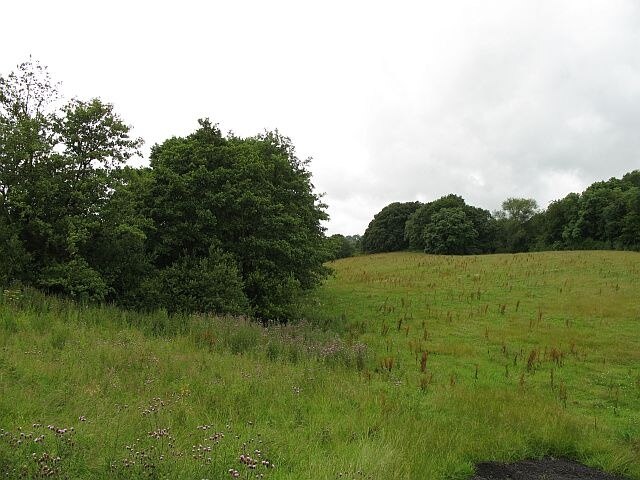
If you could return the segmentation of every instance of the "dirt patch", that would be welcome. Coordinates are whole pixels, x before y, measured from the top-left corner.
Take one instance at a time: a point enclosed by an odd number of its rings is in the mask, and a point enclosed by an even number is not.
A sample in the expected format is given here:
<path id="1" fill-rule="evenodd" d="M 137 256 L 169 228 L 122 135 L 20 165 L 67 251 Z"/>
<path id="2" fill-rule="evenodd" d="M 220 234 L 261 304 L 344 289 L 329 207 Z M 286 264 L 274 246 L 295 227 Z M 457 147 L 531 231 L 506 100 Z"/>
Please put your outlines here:
<path id="1" fill-rule="evenodd" d="M 626 480 L 622 477 L 608 474 L 567 459 L 546 458 L 538 460 L 526 460 L 509 464 L 490 462 L 481 463 L 476 466 L 476 475 L 470 480 Z"/>

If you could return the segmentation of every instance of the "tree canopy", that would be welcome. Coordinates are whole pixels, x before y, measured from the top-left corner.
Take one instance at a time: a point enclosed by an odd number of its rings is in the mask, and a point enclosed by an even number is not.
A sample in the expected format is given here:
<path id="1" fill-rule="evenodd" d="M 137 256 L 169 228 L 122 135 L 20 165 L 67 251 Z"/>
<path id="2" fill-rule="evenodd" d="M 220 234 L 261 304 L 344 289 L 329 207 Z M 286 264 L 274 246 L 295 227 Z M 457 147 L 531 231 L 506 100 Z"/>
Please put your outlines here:
<path id="1" fill-rule="evenodd" d="M 478 237 L 478 233 L 470 219 L 468 217 L 463 207 L 455 207 L 451 208 L 443 208 L 434 213 L 424 231 L 424 235 L 425 251 L 430 253 L 439 254 L 455 254 L 459 255 L 464 254 L 475 253 L 475 247 Z"/>
<path id="2" fill-rule="evenodd" d="M 318 196 L 313 193 L 307 163 L 297 158 L 290 140 L 274 131 L 248 138 L 222 135 L 218 127 L 207 120 L 201 120 L 199 128 L 187 137 L 170 139 L 152 149 L 150 169 L 145 173 L 144 188 L 138 188 L 143 216 L 151 220 L 152 225 L 148 230 L 148 246 L 155 267 L 161 272 L 176 265 L 210 258 L 211 252 L 219 250 L 228 254 L 227 259 L 236 269 L 253 314 L 263 318 L 291 319 L 297 297 L 301 291 L 315 287 L 327 272 L 323 264 L 327 257 L 321 221 L 328 218 Z"/>
<path id="3" fill-rule="evenodd" d="M 112 175 L 128 159 L 137 153 L 143 141 L 130 137 L 130 129 L 114 111 L 112 106 L 97 99 L 87 101 L 71 100 L 58 109 L 52 108 L 52 102 L 59 95 L 46 69 L 35 62 L 25 62 L 18 67 L 18 71 L 0 79 L 0 235 L 8 241 L 0 248 L 11 261 L 3 268 L 4 281 L 20 279 L 55 292 L 67 293 L 82 298 L 105 299 L 112 289 L 88 260 L 94 237 L 104 234 L 103 212 L 115 187 Z"/>
<path id="4" fill-rule="evenodd" d="M 462 197 L 454 194 L 450 194 L 422 205 L 407 219 L 405 226 L 405 237 L 411 249 L 423 250 L 429 253 L 488 253 L 493 251 L 494 233 L 494 227 L 490 213 L 482 209 L 468 205 Z M 472 231 L 463 229 L 457 231 L 466 238 L 443 240 L 452 235 L 445 231 L 455 228 L 454 224 L 445 220 L 446 215 L 451 215 L 466 224 L 471 226 Z"/>

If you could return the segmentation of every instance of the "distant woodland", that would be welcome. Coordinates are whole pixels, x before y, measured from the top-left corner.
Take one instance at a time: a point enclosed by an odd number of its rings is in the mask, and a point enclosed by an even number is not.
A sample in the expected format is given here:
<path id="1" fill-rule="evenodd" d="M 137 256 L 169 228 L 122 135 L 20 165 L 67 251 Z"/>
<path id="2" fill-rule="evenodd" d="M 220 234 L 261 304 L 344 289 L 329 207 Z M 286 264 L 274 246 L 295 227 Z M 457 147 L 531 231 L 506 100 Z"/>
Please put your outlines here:
<path id="1" fill-rule="evenodd" d="M 434 254 L 463 254 L 508 253 L 549 250 L 640 250 L 640 170 L 635 170 L 621 177 L 594 183 L 581 193 L 571 193 L 564 198 L 551 203 L 546 210 L 540 210 L 534 198 L 508 198 L 502 204 L 502 210 L 493 212 L 469 205 L 460 196 L 451 194 L 428 203 L 412 202 L 390 204 L 383 208 L 374 218 L 355 246 L 365 253 L 373 253 L 403 250 L 418 250 Z"/>

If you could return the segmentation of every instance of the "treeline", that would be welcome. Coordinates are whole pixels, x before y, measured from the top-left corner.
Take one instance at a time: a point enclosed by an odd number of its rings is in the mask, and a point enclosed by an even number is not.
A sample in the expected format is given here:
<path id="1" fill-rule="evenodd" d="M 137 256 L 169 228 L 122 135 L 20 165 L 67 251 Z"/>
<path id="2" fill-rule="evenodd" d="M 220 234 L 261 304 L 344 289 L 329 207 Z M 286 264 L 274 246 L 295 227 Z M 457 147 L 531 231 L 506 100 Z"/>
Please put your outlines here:
<path id="1" fill-rule="evenodd" d="M 323 265 L 329 254 L 320 222 L 328 217 L 313 188 L 306 161 L 299 160 L 289 139 L 274 131 L 246 138 L 222 134 L 218 126 L 202 119 L 197 130 L 186 137 L 174 137 L 152 147 L 149 167 L 133 169 L 123 164 L 139 152 L 143 140 L 130 137 L 130 130 L 110 105 L 99 100 L 72 100 L 59 107 L 58 91 L 45 68 L 30 60 L 0 81 L 0 284 L 28 284 L 46 291 L 92 301 L 107 301 L 133 308 L 189 312 L 247 314 L 262 319 L 286 320 L 295 316 L 300 293 L 317 285 L 328 272 Z"/>
<path id="2" fill-rule="evenodd" d="M 503 202 L 502 209 L 493 213 L 467 204 L 462 197 L 452 194 L 425 204 L 419 202 L 393 203 L 383 208 L 370 223 L 361 240 L 360 246 L 363 253 L 387 252 L 411 249 L 436 254 L 470 254 L 519 252 L 548 250 L 593 249 L 640 250 L 640 170 L 635 170 L 621 177 L 594 183 L 581 193 L 571 193 L 564 198 L 551 203 L 546 210 L 540 210 L 535 199 L 509 198 Z"/>

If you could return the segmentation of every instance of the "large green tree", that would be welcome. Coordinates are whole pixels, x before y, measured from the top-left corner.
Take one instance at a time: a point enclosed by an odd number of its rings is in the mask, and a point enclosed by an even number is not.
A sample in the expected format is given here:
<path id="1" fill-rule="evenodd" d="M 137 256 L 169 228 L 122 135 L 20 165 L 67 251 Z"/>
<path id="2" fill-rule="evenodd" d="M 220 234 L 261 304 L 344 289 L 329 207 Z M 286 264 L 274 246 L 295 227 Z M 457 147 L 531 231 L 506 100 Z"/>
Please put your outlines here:
<path id="1" fill-rule="evenodd" d="M 260 318 L 285 320 L 295 316 L 297 301 L 301 292 L 317 285 L 327 272 L 322 263 L 328 258 L 321 221 L 327 218 L 323 204 L 314 192 L 306 161 L 299 160 L 289 139 L 276 132 L 245 138 L 222 134 L 218 127 L 207 120 L 201 120 L 199 128 L 187 137 L 173 138 L 153 147 L 146 186 L 140 190 L 143 216 L 151 220 L 153 227 L 147 230 L 149 250 L 159 277 L 183 271 L 185 265 L 199 265 L 215 251 L 225 252 L 225 256 L 209 260 L 209 265 L 224 263 L 223 270 L 233 277 L 235 271 L 252 314 Z M 236 298 L 232 303 L 242 306 L 242 302 Z"/>
<path id="2" fill-rule="evenodd" d="M 458 255 L 475 253 L 478 237 L 478 233 L 464 208 L 460 207 L 444 208 L 434 213 L 429 224 L 425 228 L 424 235 L 425 251 L 429 253 L 440 254 L 453 254 Z"/>
<path id="3" fill-rule="evenodd" d="M 428 244 L 429 231 L 438 223 L 442 224 L 442 217 L 435 223 L 433 217 L 443 209 L 450 213 L 459 210 L 464 213 L 464 221 L 470 223 L 475 233 L 464 240 L 462 248 L 458 248 L 455 253 L 462 251 L 475 254 L 492 252 L 494 248 L 495 232 L 495 223 L 488 211 L 467 204 L 463 198 L 457 195 L 449 194 L 433 201 L 422 205 L 408 218 L 405 227 L 405 238 L 412 249 L 422 250 L 432 253 L 442 253 L 442 248 L 438 247 L 432 242 Z M 441 235 L 441 231 L 436 234 Z"/>
<path id="4" fill-rule="evenodd" d="M 130 137 L 130 129 L 114 111 L 112 106 L 96 99 L 88 101 L 73 100 L 53 109 L 53 100 L 58 99 L 57 90 L 46 69 L 35 62 L 30 61 L 19 65 L 17 71 L 0 78 L 0 227 L 4 231 L 0 235 L 9 239 L 15 260 L 5 281 L 17 279 L 34 283 L 49 290 L 92 299 L 103 299 L 113 290 L 87 256 L 95 237 L 104 230 L 101 213 L 107 204 L 114 189 L 112 173 L 137 152 L 142 140 Z"/>

